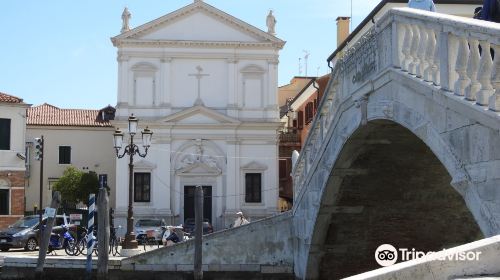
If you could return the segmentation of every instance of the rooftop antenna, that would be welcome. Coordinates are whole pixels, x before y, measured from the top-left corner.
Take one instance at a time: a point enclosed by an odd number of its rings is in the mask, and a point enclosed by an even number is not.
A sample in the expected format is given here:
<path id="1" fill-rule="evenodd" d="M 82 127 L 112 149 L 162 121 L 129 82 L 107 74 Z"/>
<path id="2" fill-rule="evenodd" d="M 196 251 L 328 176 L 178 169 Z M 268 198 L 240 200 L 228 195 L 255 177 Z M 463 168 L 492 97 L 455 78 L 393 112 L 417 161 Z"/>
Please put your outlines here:
<path id="1" fill-rule="evenodd" d="M 301 59 L 300 57 L 298 58 L 299 62 L 298 66 L 299 68 L 299 76 L 303 75 L 302 74 L 302 70 Z"/>
<path id="2" fill-rule="evenodd" d="M 310 52 L 306 50 L 303 50 L 303 51 L 305 55 L 304 54 L 305 66 L 305 76 L 309 75 L 308 74 L 308 58 L 310 54 Z"/>
<path id="3" fill-rule="evenodd" d="M 354 31 L 353 30 L 352 26 L 353 24 L 353 0 L 351 0 L 350 3 L 350 32 Z"/>

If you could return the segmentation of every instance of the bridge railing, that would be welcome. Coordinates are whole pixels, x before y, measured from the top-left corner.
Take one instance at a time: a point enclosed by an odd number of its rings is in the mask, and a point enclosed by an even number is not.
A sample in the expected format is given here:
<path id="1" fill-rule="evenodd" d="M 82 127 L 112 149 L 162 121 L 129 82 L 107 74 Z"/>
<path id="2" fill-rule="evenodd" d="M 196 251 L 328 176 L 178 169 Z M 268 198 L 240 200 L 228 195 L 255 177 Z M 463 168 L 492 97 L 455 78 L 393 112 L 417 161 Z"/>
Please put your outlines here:
<path id="1" fill-rule="evenodd" d="M 364 36 L 336 60 L 326 91 L 319 105 L 318 110 L 299 158 L 293 168 L 294 190 L 294 204 L 298 205 L 305 191 L 303 187 L 307 182 L 310 169 L 319 160 L 322 146 L 328 144 L 325 137 L 334 125 L 335 117 L 340 114 L 340 105 L 349 98 L 359 107 L 367 99 L 358 93 L 370 83 L 369 79 L 385 68 L 396 68 L 441 90 L 445 94 L 453 94 L 468 101 L 470 106 L 478 106 L 486 111 L 500 112 L 500 24 L 454 16 L 405 8 L 394 8 L 382 17 Z"/>
<path id="2" fill-rule="evenodd" d="M 395 33 L 396 37 L 394 66 L 399 67 L 404 71 L 453 93 L 458 96 L 464 96 L 466 100 L 494 111 L 500 111 L 500 24 L 460 17 L 426 12 L 404 8 L 391 10 L 392 20 L 396 28 Z"/>

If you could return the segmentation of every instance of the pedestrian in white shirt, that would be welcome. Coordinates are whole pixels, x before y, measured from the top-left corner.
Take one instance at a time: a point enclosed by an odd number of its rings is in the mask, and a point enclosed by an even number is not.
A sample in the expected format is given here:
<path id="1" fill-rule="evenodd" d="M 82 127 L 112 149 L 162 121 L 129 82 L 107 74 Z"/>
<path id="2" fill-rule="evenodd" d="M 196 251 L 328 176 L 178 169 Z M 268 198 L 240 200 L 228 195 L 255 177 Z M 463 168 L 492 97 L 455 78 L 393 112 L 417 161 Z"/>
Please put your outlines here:
<path id="1" fill-rule="evenodd" d="M 418 9 L 435 12 L 436 10 L 433 0 L 409 0 L 408 5 L 408 7 Z"/>
<path id="2" fill-rule="evenodd" d="M 236 213 L 237 215 L 238 216 L 233 224 L 233 227 L 237 227 L 243 225 L 248 224 L 249 222 L 244 216 L 242 212 L 241 211 Z"/>

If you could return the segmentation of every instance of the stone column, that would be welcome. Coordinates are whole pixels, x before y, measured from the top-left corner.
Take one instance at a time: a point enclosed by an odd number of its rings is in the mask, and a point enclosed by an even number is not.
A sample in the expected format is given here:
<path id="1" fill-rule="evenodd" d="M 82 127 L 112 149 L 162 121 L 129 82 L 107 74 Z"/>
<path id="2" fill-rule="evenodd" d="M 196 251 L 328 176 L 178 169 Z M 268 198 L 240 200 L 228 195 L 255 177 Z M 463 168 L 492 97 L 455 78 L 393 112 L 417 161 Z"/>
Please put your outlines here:
<path id="1" fill-rule="evenodd" d="M 171 152 L 170 141 L 159 134 L 155 147 L 155 150 L 152 151 L 156 160 L 154 161 L 157 165 L 152 172 L 152 201 L 153 201 L 156 213 L 160 215 L 168 224 L 170 221 L 170 217 L 172 216 L 171 199 L 172 193 L 171 189 L 172 187 L 170 179 L 170 172 L 173 168 L 170 160 L 158 160 L 161 159 L 169 159 Z"/>
<path id="2" fill-rule="evenodd" d="M 237 209 L 239 206 L 234 196 L 239 193 L 239 165 L 239 142 L 234 138 L 226 141 L 227 145 L 227 161 L 226 178 L 227 192 L 222 195 L 226 197 L 226 209 Z"/>
<path id="3" fill-rule="evenodd" d="M 279 117 L 278 106 L 277 101 L 278 81 L 277 83 L 278 78 L 278 74 L 277 70 L 279 61 L 276 59 L 272 59 L 268 61 L 267 86 L 267 90 L 264 91 L 267 92 L 267 97 L 265 100 L 264 105 L 266 109 L 267 113 L 266 117 L 270 119 L 278 119 Z"/>
<path id="4" fill-rule="evenodd" d="M 131 100 L 130 95 L 129 72 L 129 57 L 120 53 L 117 58 L 118 64 L 118 88 L 117 107 L 122 108 L 127 108 Z"/>
<path id="5" fill-rule="evenodd" d="M 228 81 L 227 85 L 228 85 L 227 91 L 228 97 L 227 111 L 227 115 L 234 118 L 238 118 L 238 102 L 237 91 L 238 93 L 237 84 L 237 66 L 238 60 L 231 58 L 227 58 L 228 74 Z"/>
<path id="6" fill-rule="evenodd" d="M 159 103 L 161 107 L 166 108 L 170 108 L 171 106 L 172 83 L 171 77 L 172 73 L 171 69 L 172 67 L 172 58 L 169 57 L 161 59 L 160 72 L 160 96 Z"/>

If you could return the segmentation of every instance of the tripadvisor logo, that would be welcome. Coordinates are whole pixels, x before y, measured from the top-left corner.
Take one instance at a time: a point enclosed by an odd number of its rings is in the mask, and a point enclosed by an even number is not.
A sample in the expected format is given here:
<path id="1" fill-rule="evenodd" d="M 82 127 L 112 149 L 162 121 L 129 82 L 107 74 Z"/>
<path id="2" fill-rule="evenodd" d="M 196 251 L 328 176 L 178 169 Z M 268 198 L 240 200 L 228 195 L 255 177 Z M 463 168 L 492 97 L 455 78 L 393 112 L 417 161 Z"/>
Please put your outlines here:
<path id="1" fill-rule="evenodd" d="M 402 261 L 406 261 L 410 260 L 424 257 L 428 257 L 439 260 L 444 261 L 448 260 L 452 261 L 478 261 L 482 252 L 476 252 L 472 251 L 464 252 L 458 252 L 447 254 L 441 254 L 438 256 L 434 254 L 438 253 L 432 251 L 428 252 L 418 251 L 413 248 L 410 250 L 406 248 L 401 248 L 397 249 L 393 246 L 389 244 L 383 244 L 378 247 L 375 252 L 375 259 L 379 265 L 384 266 L 390 266 L 395 264 L 398 260 Z"/>

